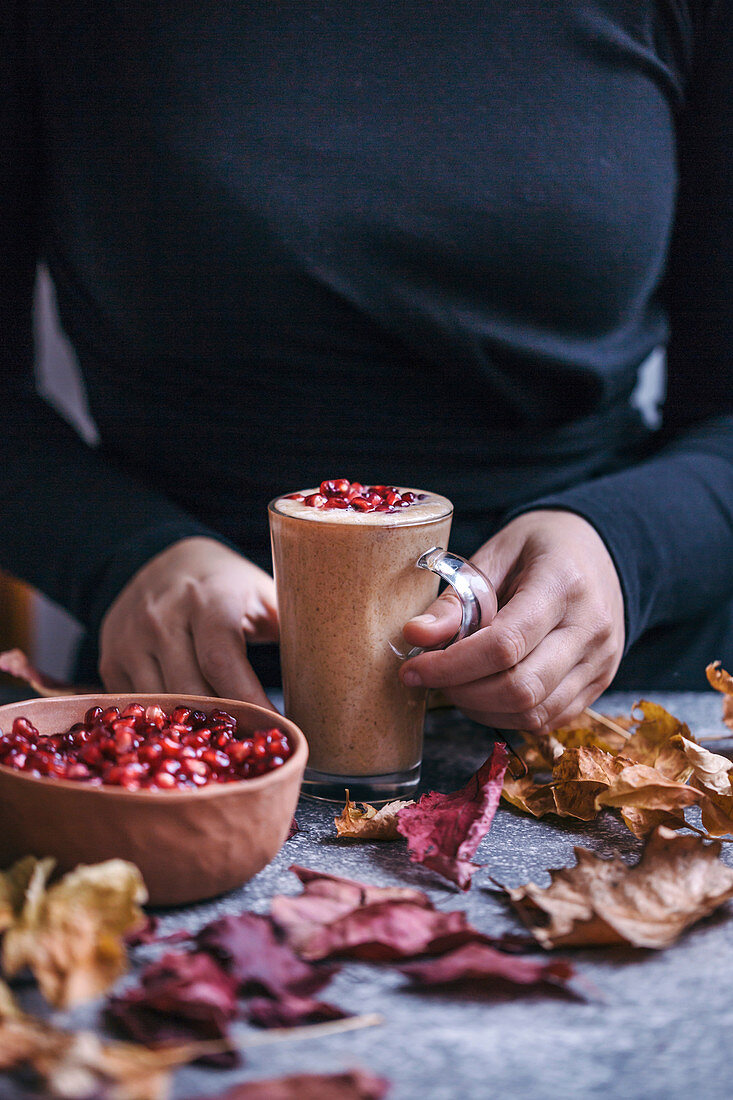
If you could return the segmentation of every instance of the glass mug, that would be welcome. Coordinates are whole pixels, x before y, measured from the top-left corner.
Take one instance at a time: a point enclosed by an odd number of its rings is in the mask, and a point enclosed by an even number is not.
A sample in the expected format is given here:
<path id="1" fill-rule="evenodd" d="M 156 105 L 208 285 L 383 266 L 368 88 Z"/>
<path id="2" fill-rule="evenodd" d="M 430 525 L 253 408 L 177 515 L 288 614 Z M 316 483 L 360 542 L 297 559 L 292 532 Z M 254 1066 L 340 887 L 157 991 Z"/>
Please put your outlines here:
<path id="1" fill-rule="evenodd" d="M 444 497 L 412 489 L 418 500 L 394 513 L 312 508 L 291 496 L 277 497 L 268 507 L 280 623 L 280 649 L 286 715 L 303 729 L 309 744 L 309 762 L 302 789 L 311 796 L 342 801 L 347 786 L 353 798 L 374 802 L 412 796 L 419 781 L 427 690 L 404 686 L 397 674 L 402 661 L 422 651 L 406 647 L 401 630 L 407 620 L 424 611 L 437 596 L 441 578 L 451 584 L 462 606 L 462 625 L 450 643 L 471 633 L 495 614 L 497 603 L 493 586 L 475 566 L 446 550 L 454 506 Z"/>

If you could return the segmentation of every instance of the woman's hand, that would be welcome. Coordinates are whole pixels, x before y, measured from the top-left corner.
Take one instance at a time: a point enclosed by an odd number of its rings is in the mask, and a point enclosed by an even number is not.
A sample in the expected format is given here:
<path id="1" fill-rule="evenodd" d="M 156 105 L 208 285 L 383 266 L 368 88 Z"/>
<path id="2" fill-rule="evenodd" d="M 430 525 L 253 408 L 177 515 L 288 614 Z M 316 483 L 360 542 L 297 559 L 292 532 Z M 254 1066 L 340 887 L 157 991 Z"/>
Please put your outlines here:
<path id="1" fill-rule="evenodd" d="M 113 692 L 165 692 L 230 697 L 272 707 L 246 658 L 246 643 L 276 641 L 279 634 L 274 580 L 260 568 L 218 542 L 201 536 L 177 542 L 146 563 L 129 581 L 107 611 L 100 630 L 100 674 L 106 689 Z"/>
<path id="2" fill-rule="evenodd" d="M 450 701 L 472 719 L 499 728 L 550 731 L 581 712 L 610 684 L 622 657 L 624 644 L 624 605 L 619 579 L 608 551 L 595 529 L 581 517 L 566 511 L 538 510 L 513 519 L 475 554 L 471 560 L 492 580 L 497 590 L 500 608 L 492 622 L 444 650 L 422 654 L 405 663 L 400 673 L 405 683 L 441 689 Z M 403 634 L 411 645 L 431 647 L 447 641 L 460 625 L 460 606 L 452 593 L 445 593 L 423 614 L 406 623 Z"/>

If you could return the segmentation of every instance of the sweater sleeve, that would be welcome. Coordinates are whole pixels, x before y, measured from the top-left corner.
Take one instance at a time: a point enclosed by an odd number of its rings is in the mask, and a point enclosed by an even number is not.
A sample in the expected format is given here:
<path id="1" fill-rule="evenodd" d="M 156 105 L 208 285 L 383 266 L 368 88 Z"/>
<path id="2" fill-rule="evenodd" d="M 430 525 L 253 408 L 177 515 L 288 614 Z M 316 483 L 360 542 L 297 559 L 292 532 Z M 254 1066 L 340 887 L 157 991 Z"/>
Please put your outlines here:
<path id="1" fill-rule="evenodd" d="M 164 498 L 107 462 L 98 451 L 84 443 L 70 426 L 36 393 L 33 374 L 32 299 L 36 262 L 42 251 L 43 198 L 41 146 L 34 110 L 34 69 L 27 44 L 24 17 L 28 4 L 9 2 L 0 10 L 0 518 L 0 566 L 46 593 L 94 631 L 112 599 L 143 563 L 172 543 L 190 535 L 218 536 Z"/>
<path id="2" fill-rule="evenodd" d="M 712 0 L 699 30 L 694 67 L 679 130 L 679 183 L 675 223 L 664 288 L 669 310 L 668 378 L 663 427 L 655 453 L 638 465 L 529 503 L 512 514 L 539 508 L 563 508 L 582 515 L 600 532 L 615 562 L 626 598 L 626 649 L 648 628 L 706 613 L 733 596 L 733 1 Z"/>

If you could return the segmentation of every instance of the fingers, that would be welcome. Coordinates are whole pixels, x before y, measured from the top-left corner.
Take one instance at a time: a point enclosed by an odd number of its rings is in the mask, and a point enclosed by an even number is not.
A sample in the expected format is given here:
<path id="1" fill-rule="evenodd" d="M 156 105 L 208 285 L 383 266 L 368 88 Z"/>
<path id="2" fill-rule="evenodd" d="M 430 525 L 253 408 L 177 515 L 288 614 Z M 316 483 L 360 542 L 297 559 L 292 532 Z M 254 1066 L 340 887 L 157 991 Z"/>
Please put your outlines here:
<path id="1" fill-rule="evenodd" d="M 216 695 L 246 700 L 273 710 L 273 705 L 266 695 L 246 657 L 246 645 L 241 616 L 232 610 L 232 594 L 214 588 L 208 590 L 205 602 L 198 602 L 194 606 L 191 624 L 195 653 L 199 668 L 206 681 L 210 683 Z"/>
<path id="2" fill-rule="evenodd" d="M 455 643 L 444 650 L 422 654 L 406 663 L 401 671 L 402 681 L 411 686 L 423 685 L 432 688 L 450 688 L 492 675 L 511 668 L 524 659 L 561 621 L 565 609 L 563 602 L 551 588 L 535 581 L 532 573 L 528 573 L 525 583 L 505 606 L 498 611 L 492 622 L 469 637 Z"/>
<path id="3" fill-rule="evenodd" d="M 135 660 L 128 665 L 114 664 L 107 668 L 100 664 L 100 672 L 106 690 L 114 693 L 135 692 L 150 694 L 165 693 L 167 689 L 161 667 L 155 658 L 139 650 L 135 655 Z"/>
<path id="4" fill-rule="evenodd" d="M 443 644 L 451 639 L 460 627 L 462 614 L 460 602 L 452 592 L 447 592 L 436 600 L 421 614 L 409 620 L 403 628 L 403 635 L 410 645 L 429 648 Z"/>
<path id="5" fill-rule="evenodd" d="M 549 732 L 581 713 L 584 708 L 594 701 L 607 685 L 601 681 L 591 677 L 588 667 L 583 663 L 576 666 L 568 676 L 540 703 L 529 709 L 516 712 L 490 711 L 482 707 L 476 710 L 461 706 L 461 711 L 474 721 L 501 729 L 518 729 L 536 733 Z"/>

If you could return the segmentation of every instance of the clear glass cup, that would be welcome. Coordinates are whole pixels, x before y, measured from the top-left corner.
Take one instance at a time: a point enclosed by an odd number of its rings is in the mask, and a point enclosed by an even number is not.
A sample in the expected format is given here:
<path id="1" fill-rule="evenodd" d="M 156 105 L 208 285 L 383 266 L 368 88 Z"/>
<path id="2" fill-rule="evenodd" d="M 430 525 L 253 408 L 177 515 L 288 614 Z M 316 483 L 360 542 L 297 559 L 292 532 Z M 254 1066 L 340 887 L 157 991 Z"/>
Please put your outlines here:
<path id="1" fill-rule="evenodd" d="M 302 791 L 317 797 L 343 801 L 345 787 L 354 798 L 375 802 L 411 796 L 419 782 L 427 691 L 403 685 L 397 674 L 402 661 L 420 651 L 406 647 L 401 630 L 407 620 L 425 610 L 438 593 L 441 577 L 453 586 L 463 608 L 461 627 L 453 641 L 473 631 L 496 611 L 496 597 L 490 582 L 471 564 L 446 550 L 454 507 L 447 498 L 413 489 L 423 500 L 393 514 L 309 508 L 285 495 L 272 501 L 268 509 L 279 610 L 281 661 L 286 715 L 305 732 L 310 753 Z"/>

